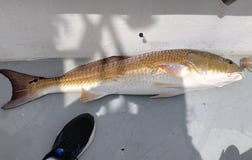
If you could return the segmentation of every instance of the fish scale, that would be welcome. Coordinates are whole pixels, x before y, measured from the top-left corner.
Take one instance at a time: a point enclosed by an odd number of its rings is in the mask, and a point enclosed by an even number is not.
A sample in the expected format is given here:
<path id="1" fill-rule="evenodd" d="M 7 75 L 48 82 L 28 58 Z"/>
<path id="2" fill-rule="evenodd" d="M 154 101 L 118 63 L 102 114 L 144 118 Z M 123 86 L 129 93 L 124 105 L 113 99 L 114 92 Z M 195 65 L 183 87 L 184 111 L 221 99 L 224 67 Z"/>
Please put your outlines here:
<path id="1" fill-rule="evenodd" d="M 11 81 L 13 89 L 13 94 L 11 100 L 1 108 L 8 109 L 16 107 L 26 103 L 47 94 L 66 92 L 81 92 L 81 101 L 86 102 L 95 100 L 110 94 L 152 95 L 153 98 L 170 97 L 185 93 L 185 92 L 223 86 L 239 80 L 243 78 L 242 70 L 238 65 L 229 60 L 217 55 L 204 51 L 184 49 L 179 49 L 175 50 L 171 50 L 155 51 L 131 57 L 125 56 L 114 56 L 79 66 L 59 77 L 45 78 L 24 74 L 9 70 L 0 70 L 0 72 L 7 77 Z"/>

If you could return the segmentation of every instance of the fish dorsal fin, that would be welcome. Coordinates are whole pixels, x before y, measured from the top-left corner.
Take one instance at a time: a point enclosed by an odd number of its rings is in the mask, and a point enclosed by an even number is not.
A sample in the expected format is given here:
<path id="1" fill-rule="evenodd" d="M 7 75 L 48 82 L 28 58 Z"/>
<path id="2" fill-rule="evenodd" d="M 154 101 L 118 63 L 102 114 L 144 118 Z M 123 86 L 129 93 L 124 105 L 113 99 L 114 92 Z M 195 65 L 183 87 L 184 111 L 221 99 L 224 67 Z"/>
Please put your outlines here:
<path id="1" fill-rule="evenodd" d="M 179 77 L 183 77 L 189 74 L 190 72 L 188 67 L 184 65 L 176 63 L 164 62 L 162 63 L 158 63 L 157 66 L 163 71 L 174 76 Z"/>
<path id="2" fill-rule="evenodd" d="M 86 69 L 90 67 L 92 67 L 106 64 L 115 62 L 123 60 L 129 58 L 129 56 L 113 56 L 106 58 L 92 62 L 85 64 L 79 66 L 65 73 L 64 75 L 68 75 L 73 73 L 74 72 Z"/>
<path id="3" fill-rule="evenodd" d="M 101 95 L 97 94 L 87 91 L 84 89 L 82 89 L 82 91 L 80 100 L 83 104 L 84 103 L 98 99 L 106 95 L 102 94 L 104 95 Z"/>

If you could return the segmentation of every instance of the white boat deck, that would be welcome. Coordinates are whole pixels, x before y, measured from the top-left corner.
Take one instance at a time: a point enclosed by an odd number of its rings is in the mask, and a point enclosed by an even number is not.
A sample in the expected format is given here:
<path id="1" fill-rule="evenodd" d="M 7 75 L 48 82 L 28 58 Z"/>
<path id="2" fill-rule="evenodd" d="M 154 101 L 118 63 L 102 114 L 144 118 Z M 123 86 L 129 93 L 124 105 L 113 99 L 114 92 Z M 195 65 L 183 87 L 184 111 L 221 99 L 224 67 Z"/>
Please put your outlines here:
<path id="1" fill-rule="evenodd" d="M 113 55 L 133 55 L 143 51 L 177 48 L 190 48 L 216 52 L 224 55 L 238 62 L 242 55 L 251 55 L 252 51 L 252 0 L 239 0 L 228 7 L 222 4 L 220 0 L 151 0 L 121 1 L 115 0 L 59 1 L 34 1 L 30 0 L 20 1 L 6 1 L 0 0 L 0 61 L 0 69 L 5 68 L 46 77 L 60 75 L 71 68 L 97 58 Z M 202 91 L 165 99 L 150 99 L 146 96 L 128 96 L 112 95 L 99 100 L 85 104 L 79 103 L 79 94 L 56 94 L 47 96 L 12 110 L 0 110 L 0 159 L 13 160 L 30 160 L 41 159 L 50 149 L 59 130 L 70 120 L 81 113 L 88 112 L 95 116 L 97 127 L 95 138 L 91 146 L 80 159 L 99 160 L 228 160 L 251 160 L 252 156 L 252 93 L 252 73 L 245 72 L 246 77 L 241 81 L 224 87 Z M 8 101 L 11 95 L 11 86 L 6 77 L 0 76 L 0 106 Z M 138 37 L 139 33 L 144 33 L 145 41 Z M 41 59 L 45 60 L 25 61 L 29 59 Z M 45 59 L 43 58 L 64 58 L 62 59 Z"/>

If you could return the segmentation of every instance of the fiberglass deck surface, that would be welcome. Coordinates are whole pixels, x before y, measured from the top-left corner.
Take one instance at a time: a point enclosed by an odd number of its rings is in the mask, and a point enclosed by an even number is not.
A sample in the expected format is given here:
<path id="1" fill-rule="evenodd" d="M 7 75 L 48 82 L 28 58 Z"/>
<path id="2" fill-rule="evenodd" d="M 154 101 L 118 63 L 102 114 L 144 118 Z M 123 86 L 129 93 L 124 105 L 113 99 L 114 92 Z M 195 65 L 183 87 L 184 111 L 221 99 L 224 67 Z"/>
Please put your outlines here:
<path id="1" fill-rule="evenodd" d="M 142 52 L 165 49 L 178 49 L 185 48 L 198 49 L 226 55 L 251 55 L 252 27 L 252 0 L 239 0 L 227 7 L 219 0 L 136 0 L 132 1 L 104 0 L 76 0 L 72 1 L 56 0 L 52 1 L 16 0 L 0 1 L 0 69 L 5 68 L 40 76 L 48 77 L 60 75 L 72 67 L 100 57 L 107 57 L 113 55 L 133 55 Z M 97 160 L 252 160 L 252 97 L 252 73 L 246 72 L 246 76 L 243 80 L 221 88 L 216 88 L 165 99 L 151 99 L 147 96 L 133 96 L 111 95 L 96 101 L 85 104 L 79 103 L 79 94 L 59 94 L 49 95 L 12 110 L 0 110 L 0 159 L 11 160 L 34 160 L 41 159 L 50 149 L 59 130 L 69 121 L 79 114 L 87 112 L 93 115 L 97 124 L 97 128 L 94 141 L 80 159 Z M 11 86 L 6 77 L 0 76 L 0 106 L 10 100 L 11 92 Z M 79 58 L 77 57 L 87 58 L 82 60 L 70 60 L 56 59 L 32 61 L 22 61 L 22 60 L 42 58 Z M 139 33 L 143 33 L 145 40 L 139 37 Z M 238 62 L 238 57 L 230 57 Z M 10 59 L 14 62 L 5 62 Z"/>
<path id="2" fill-rule="evenodd" d="M 112 95 L 90 103 L 82 104 L 79 100 L 79 94 L 57 94 L 49 95 L 26 104 L 18 108 L 10 110 L 0 110 L 0 133 L 1 137 L 0 150 L 0 157 L 5 159 L 16 160 L 26 160 L 41 159 L 49 150 L 59 130 L 70 120 L 76 116 L 84 112 L 91 113 L 95 118 L 97 128 L 94 140 L 90 147 L 83 155 L 80 159 L 88 159 L 97 160 L 101 159 L 120 160 L 130 160 L 134 159 L 141 160 L 162 160 L 166 159 L 181 160 L 249 160 L 252 155 L 252 129 L 251 118 L 252 110 L 251 106 L 252 100 L 251 95 L 252 87 L 251 83 L 252 79 L 252 74 L 246 71 L 246 76 L 243 80 L 225 87 L 190 93 L 172 98 L 158 99 L 151 99 L 147 96 L 132 96 Z M 42 60 L 38 61 L 8 62 L 0 62 L 0 68 L 5 68 L 46 77 L 54 76 L 62 74 L 65 62 L 61 60 Z M 2 105 L 10 99 L 11 91 L 11 87 L 9 81 L 4 77 L 0 75 L 0 86 L 1 90 L 0 103 Z M 75 65 L 83 64 L 87 60 L 75 60 Z"/>

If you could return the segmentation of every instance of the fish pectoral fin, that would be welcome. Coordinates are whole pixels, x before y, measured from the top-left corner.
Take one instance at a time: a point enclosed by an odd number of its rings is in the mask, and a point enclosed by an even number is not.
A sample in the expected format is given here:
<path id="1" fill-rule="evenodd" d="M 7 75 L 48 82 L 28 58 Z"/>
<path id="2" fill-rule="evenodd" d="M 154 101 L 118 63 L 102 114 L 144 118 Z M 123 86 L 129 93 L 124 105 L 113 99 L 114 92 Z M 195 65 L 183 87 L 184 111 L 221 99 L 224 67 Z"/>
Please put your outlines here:
<path id="1" fill-rule="evenodd" d="M 158 87 L 167 88 L 182 88 L 184 87 L 180 84 L 166 83 L 158 82 L 154 82 L 153 85 Z"/>
<path id="2" fill-rule="evenodd" d="M 82 89 L 82 91 L 80 100 L 83 104 L 84 103 L 98 99 L 105 96 L 103 93 L 103 95 L 95 94 L 91 92 L 89 92 L 84 89 Z"/>
<path id="3" fill-rule="evenodd" d="M 163 94 L 159 94 L 151 97 L 149 97 L 154 99 L 157 98 L 162 98 L 171 97 L 179 95 L 180 94 L 166 93 L 161 93 Z"/>
<path id="4" fill-rule="evenodd" d="M 164 62 L 163 63 L 159 63 L 157 64 L 160 69 L 166 73 L 173 75 L 177 77 L 183 77 L 189 74 L 190 72 L 188 67 L 184 65 L 176 63 Z"/>

